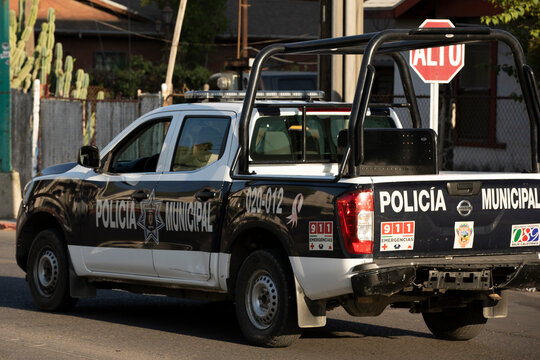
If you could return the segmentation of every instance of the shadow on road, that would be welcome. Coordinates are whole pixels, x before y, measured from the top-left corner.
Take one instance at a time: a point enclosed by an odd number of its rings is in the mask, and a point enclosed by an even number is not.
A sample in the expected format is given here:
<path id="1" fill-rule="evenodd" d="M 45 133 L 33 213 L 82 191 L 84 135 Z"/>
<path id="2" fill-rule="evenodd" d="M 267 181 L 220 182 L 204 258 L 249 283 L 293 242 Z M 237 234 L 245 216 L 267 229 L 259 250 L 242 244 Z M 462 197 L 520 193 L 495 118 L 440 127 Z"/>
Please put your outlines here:
<path id="1" fill-rule="evenodd" d="M 393 338 L 407 336 L 421 338 L 435 338 L 429 333 L 419 332 L 410 330 L 376 325 L 352 321 L 333 319 L 329 318 L 325 327 L 321 328 L 304 329 L 302 337 L 305 338 L 350 338 L 373 337 Z"/>
<path id="2" fill-rule="evenodd" d="M 121 291 L 103 290 L 98 290 L 97 298 L 81 299 L 73 311 L 67 313 L 66 321 L 72 321 L 74 317 L 89 319 L 197 337 L 234 343 L 245 343 L 237 323 L 233 304 L 224 302 L 208 302 L 188 300 L 159 296 L 139 295 Z M 431 334 L 402 329 L 329 318 L 327 326 L 323 328 L 307 329 L 303 331 L 303 338 L 340 338 L 381 337 L 390 338 L 406 336 L 429 338 Z M 34 305 L 25 280 L 21 278 L 0 276 L 0 307 L 6 307 L 25 310 L 31 312 L 38 312 Z"/>

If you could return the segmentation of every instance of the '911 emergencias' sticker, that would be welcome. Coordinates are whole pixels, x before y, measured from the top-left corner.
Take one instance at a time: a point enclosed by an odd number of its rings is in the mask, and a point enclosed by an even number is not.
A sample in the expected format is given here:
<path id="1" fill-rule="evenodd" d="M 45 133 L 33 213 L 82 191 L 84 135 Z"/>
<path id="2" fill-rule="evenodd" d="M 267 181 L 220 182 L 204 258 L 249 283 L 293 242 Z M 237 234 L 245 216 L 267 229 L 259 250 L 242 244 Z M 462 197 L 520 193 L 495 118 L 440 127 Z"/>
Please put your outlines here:
<path id="1" fill-rule="evenodd" d="M 309 247 L 310 251 L 333 251 L 333 221 L 309 221 Z"/>
<path id="2" fill-rule="evenodd" d="M 415 221 L 396 221 L 394 222 L 381 222 L 381 233 L 380 252 L 389 251 L 414 250 L 414 243 Z"/>

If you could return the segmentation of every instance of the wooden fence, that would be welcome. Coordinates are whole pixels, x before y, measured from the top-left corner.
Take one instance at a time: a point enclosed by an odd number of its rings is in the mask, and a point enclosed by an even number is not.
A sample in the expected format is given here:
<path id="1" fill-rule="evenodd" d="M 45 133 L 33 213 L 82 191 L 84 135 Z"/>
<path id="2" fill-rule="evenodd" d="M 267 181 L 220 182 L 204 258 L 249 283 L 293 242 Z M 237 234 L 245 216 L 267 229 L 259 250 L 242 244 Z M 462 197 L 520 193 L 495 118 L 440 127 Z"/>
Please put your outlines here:
<path id="1" fill-rule="evenodd" d="M 101 149 L 130 123 L 145 113 L 161 106 L 162 101 L 160 95 L 156 94 L 141 95 L 137 100 L 130 101 L 120 100 L 85 101 L 45 98 L 40 99 L 39 124 L 38 171 L 55 164 L 76 161 L 78 149 L 84 144 L 85 138 L 84 134 L 89 128 L 87 124 L 95 119 L 95 131 L 91 142 Z M 32 178 L 32 118 L 33 98 L 31 93 L 24 94 L 18 91 L 12 90 L 11 94 L 12 148 L 12 163 L 14 170 L 19 171 L 22 187 Z"/>

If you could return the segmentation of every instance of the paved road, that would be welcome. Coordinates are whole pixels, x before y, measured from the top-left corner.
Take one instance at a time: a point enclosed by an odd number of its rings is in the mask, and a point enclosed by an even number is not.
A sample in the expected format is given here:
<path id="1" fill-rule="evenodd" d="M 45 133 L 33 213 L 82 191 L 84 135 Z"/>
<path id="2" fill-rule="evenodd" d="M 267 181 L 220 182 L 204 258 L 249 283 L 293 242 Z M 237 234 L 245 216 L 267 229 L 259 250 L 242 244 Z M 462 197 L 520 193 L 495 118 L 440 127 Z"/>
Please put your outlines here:
<path id="1" fill-rule="evenodd" d="M 153 296 L 144 296 L 114 291 L 98 291 L 98 298 L 81 300 L 73 312 L 64 314 L 50 314 L 35 310 L 22 272 L 16 265 L 14 259 L 14 231 L 0 231 L 0 359 L 130 359 L 310 359 L 413 359 L 417 360 L 448 359 L 540 359 L 540 293 L 512 292 L 508 318 L 489 321 L 484 331 L 476 338 L 467 342 L 450 342 L 438 340 L 432 337 L 419 315 L 410 314 L 405 310 L 389 309 L 380 316 L 372 318 L 352 318 L 340 309 L 329 312 L 328 325 L 324 328 L 307 330 L 293 346 L 283 349 L 263 349 L 246 345 L 243 341 L 231 306 L 197 302 Z"/>

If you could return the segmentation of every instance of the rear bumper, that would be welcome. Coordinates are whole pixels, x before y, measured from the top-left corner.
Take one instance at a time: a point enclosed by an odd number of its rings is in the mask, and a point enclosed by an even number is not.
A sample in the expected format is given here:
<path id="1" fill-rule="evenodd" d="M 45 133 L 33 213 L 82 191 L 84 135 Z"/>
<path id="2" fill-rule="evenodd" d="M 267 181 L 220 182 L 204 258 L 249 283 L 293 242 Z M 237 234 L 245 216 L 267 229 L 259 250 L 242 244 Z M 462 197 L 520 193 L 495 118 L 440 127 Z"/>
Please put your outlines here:
<path id="1" fill-rule="evenodd" d="M 385 295 L 388 296 L 398 292 L 413 282 L 416 277 L 416 269 L 412 266 L 408 266 L 406 267 L 397 267 L 381 268 L 362 271 L 351 278 L 352 287 L 355 295 L 360 296 Z"/>
<path id="2" fill-rule="evenodd" d="M 447 267 L 451 268 L 476 267 L 515 266 L 519 266 L 525 264 L 535 264 L 540 266 L 540 252 L 536 253 L 508 255 L 472 256 L 451 256 L 436 258 L 397 258 L 373 259 L 373 264 L 367 264 L 367 266 L 371 266 L 375 265 L 380 268 L 390 267 L 423 266 Z M 355 270 L 362 270 L 362 265 L 355 267 Z"/>
<path id="3" fill-rule="evenodd" d="M 374 259 L 374 263 L 358 265 L 352 269 L 354 274 L 351 278 L 351 284 L 355 295 L 361 296 L 382 295 L 390 296 L 400 291 L 413 283 L 422 284 L 427 288 L 432 288 L 430 282 L 420 275 L 420 271 L 428 269 L 462 275 L 462 273 L 472 274 L 476 271 L 484 270 L 493 275 L 487 287 L 485 282 L 477 288 L 468 284 L 460 289 L 474 290 L 501 289 L 514 289 L 540 286 L 540 253 L 533 254 L 505 255 L 461 257 L 431 258 L 397 259 Z M 451 283 L 435 288 L 458 289 L 465 283 L 457 283 L 454 288 Z M 504 268 L 503 276 L 499 275 Z M 440 281 L 436 286 L 441 286 Z"/>
<path id="4" fill-rule="evenodd" d="M 510 289 L 515 288 L 517 289 L 526 288 L 540 287 L 540 265 L 524 265 L 519 267 L 512 278 L 506 283 L 499 288 L 506 288 Z"/>

